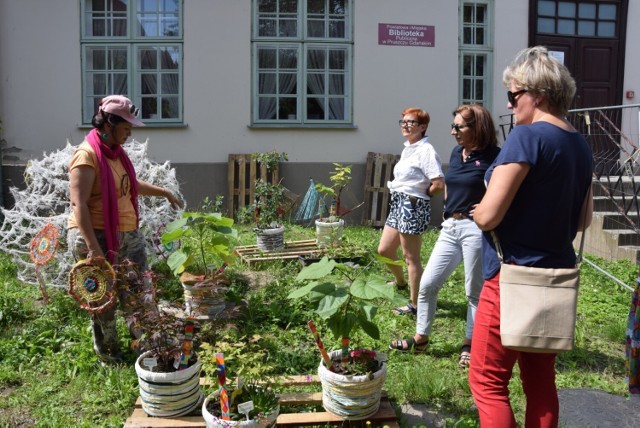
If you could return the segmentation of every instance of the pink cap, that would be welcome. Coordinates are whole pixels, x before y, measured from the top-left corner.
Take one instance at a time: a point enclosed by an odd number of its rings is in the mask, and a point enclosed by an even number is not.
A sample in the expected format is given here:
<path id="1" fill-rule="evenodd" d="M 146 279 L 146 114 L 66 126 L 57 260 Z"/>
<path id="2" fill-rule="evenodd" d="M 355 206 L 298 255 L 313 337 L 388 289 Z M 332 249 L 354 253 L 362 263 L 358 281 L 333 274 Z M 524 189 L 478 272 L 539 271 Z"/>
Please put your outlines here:
<path id="1" fill-rule="evenodd" d="M 139 111 L 127 97 L 120 95 L 111 95 L 102 99 L 98 110 L 101 111 L 119 116 L 135 126 L 146 126 L 141 121 L 136 118 Z"/>

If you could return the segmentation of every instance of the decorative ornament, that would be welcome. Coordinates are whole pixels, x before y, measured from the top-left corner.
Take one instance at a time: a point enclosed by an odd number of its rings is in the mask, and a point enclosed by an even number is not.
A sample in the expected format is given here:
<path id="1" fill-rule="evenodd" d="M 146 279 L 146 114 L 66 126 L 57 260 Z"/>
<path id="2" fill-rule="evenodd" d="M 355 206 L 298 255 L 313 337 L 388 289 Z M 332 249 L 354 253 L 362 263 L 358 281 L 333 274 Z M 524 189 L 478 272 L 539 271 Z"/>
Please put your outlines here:
<path id="1" fill-rule="evenodd" d="M 189 367 L 188 366 L 189 360 L 192 354 L 192 344 L 194 332 L 195 324 L 195 318 L 191 317 L 187 317 L 185 325 L 185 334 L 184 339 L 182 344 L 182 348 L 180 357 L 180 361 L 179 370 L 183 370 Z"/>
<path id="2" fill-rule="evenodd" d="M 99 314 L 111 308 L 117 302 L 117 293 L 115 287 L 115 272 L 110 264 L 106 260 L 102 259 L 104 269 L 94 263 L 94 259 L 89 258 L 80 261 L 73 266 L 69 275 L 69 294 L 73 296 L 82 308 L 93 314 Z"/>
<path id="3" fill-rule="evenodd" d="M 58 246 L 58 241 L 59 233 L 56 227 L 52 223 L 48 223 L 32 238 L 30 245 L 30 254 L 31 258 L 35 264 L 35 270 L 40 289 L 46 304 L 50 301 L 46 289 L 46 284 L 43 276 L 39 269 L 51 260 Z"/>

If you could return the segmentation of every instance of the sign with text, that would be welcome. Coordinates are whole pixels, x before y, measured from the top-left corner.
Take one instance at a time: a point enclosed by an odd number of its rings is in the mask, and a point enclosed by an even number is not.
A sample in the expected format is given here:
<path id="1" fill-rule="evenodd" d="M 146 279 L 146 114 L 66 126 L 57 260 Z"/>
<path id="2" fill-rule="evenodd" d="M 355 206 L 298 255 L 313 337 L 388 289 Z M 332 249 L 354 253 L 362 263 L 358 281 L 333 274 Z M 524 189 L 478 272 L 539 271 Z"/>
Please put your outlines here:
<path id="1" fill-rule="evenodd" d="M 397 24 L 378 23 L 378 45 L 404 46 L 435 47 L 435 27 L 422 25 Z"/>

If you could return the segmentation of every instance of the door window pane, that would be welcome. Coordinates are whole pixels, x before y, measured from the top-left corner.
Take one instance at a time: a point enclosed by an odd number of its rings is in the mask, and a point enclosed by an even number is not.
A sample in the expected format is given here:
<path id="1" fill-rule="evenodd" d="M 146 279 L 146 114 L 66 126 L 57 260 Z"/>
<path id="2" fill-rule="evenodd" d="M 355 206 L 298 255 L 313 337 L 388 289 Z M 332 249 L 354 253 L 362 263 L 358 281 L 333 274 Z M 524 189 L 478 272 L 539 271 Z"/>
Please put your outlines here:
<path id="1" fill-rule="evenodd" d="M 579 6 L 579 18 L 584 18 L 595 19 L 596 17 L 596 5 L 594 4 L 584 3 L 580 3 Z"/>

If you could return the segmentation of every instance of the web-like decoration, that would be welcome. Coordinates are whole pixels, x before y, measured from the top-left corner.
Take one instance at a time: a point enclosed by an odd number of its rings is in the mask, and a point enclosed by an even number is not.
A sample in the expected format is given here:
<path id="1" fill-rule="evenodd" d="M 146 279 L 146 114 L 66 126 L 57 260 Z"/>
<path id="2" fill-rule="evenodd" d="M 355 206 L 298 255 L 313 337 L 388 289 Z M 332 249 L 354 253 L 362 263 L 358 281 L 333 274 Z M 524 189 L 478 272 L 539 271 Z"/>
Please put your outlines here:
<path id="1" fill-rule="evenodd" d="M 11 255 L 18 268 L 18 279 L 27 283 L 37 284 L 36 267 L 30 255 L 30 244 L 34 236 L 49 223 L 53 224 L 59 232 L 59 247 L 50 261 L 39 269 L 46 272 L 47 285 L 63 288 L 68 287 L 68 275 L 75 261 L 66 241 L 67 233 L 67 219 L 71 211 L 69 199 L 69 173 L 68 166 L 75 148 L 68 141 L 66 147 L 50 154 L 44 153 L 44 158 L 30 161 L 25 170 L 26 189 L 11 188 L 10 191 L 15 201 L 14 207 L 8 210 L 3 208 L 4 221 L 0 229 L 0 248 Z M 149 183 L 166 188 L 181 198 L 179 186 L 174 170 L 168 161 L 163 164 L 155 163 L 147 158 L 147 142 L 141 143 L 134 140 L 124 146 L 134 166 L 138 178 Z M 147 239 L 147 250 L 152 262 L 158 258 L 157 247 L 153 241 L 167 223 L 179 217 L 179 213 L 172 209 L 165 198 L 140 196 L 139 201 L 141 229 Z"/>

